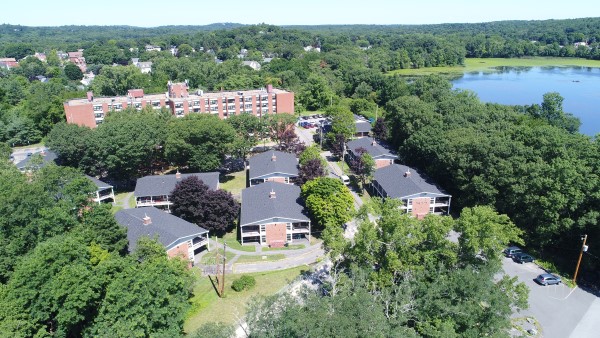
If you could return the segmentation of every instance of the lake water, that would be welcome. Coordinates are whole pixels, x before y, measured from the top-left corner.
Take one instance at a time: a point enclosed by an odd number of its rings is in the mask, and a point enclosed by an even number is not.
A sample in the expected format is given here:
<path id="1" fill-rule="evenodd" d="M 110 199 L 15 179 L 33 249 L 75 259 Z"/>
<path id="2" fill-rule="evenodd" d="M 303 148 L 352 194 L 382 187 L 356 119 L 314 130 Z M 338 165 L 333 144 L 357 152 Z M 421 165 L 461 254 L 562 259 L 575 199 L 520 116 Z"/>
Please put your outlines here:
<path id="1" fill-rule="evenodd" d="M 563 105 L 563 110 L 579 118 L 582 123 L 579 132 L 592 136 L 600 132 L 600 68 L 574 67 L 526 67 L 522 68 L 504 68 L 492 73 L 468 73 L 453 82 L 455 88 L 467 89 L 475 92 L 482 101 L 513 105 L 530 105 L 534 103 L 542 104 L 543 94 L 549 92 L 558 92 L 564 98 Z"/>

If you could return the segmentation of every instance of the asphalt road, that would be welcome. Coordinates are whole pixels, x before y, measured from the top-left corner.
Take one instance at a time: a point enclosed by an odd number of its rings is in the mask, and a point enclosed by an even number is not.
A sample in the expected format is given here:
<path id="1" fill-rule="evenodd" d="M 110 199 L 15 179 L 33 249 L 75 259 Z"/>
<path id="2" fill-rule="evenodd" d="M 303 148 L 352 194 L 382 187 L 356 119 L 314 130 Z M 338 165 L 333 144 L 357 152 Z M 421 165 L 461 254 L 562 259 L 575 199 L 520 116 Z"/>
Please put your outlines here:
<path id="1" fill-rule="evenodd" d="M 529 302 L 529 309 L 516 313 L 514 317 L 532 316 L 537 319 L 542 328 L 542 336 L 546 338 L 560 338 L 571 337 L 575 338 L 600 337 L 600 300 L 593 294 L 579 288 L 571 289 L 564 284 L 544 286 L 539 285 L 533 281 L 534 277 L 546 272 L 534 263 L 517 264 L 509 258 L 504 258 L 503 265 L 504 271 L 510 276 L 517 276 L 519 280 L 527 285 L 530 289 Z"/>

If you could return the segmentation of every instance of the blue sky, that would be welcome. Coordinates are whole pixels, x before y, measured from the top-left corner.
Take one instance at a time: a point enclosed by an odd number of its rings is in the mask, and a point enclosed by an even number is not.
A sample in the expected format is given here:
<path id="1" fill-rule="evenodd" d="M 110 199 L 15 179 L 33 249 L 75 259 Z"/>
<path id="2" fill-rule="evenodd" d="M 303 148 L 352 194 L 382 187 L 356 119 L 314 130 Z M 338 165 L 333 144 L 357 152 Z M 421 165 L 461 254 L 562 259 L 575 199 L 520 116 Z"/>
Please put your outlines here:
<path id="1" fill-rule="evenodd" d="M 417 24 L 471 22 L 483 22 L 505 20 L 531 20 L 577 18 L 600 15 L 600 3 L 596 0 L 503 0 L 499 1 L 481 0 L 337 0 L 282 0 L 278 1 L 250 0 L 183 0 L 167 1 L 147 0 L 143 1 L 129 0 L 94 0 L 90 1 L 58 0 L 30 0 L 25 3 L 18 1 L 6 1 L 0 7 L 0 23 L 17 24 L 33 26 L 86 25 L 126 25 L 148 27 L 167 25 L 203 25 L 218 22 L 232 22 L 248 24 L 265 23 L 278 25 L 353 24 Z"/>

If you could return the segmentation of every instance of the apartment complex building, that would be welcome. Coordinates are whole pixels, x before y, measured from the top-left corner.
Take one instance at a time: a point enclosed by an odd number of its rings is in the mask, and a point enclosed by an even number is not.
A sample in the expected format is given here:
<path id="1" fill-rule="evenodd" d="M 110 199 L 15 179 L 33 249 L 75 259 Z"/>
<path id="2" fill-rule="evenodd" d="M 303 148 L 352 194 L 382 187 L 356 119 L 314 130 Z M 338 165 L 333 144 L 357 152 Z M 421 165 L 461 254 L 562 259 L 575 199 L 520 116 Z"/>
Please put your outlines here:
<path id="1" fill-rule="evenodd" d="M 107 113 L 111 111 L 120 111 L 129 107 L 139 110 L 149 106 L 155 109 L 168 108 L 176 117 L 182 117 L 191 113 L 204 113 L 216 115 L 223 119 L 244 113 L 260 116 L 269 114 L 284 113 L 294 114 L 294 93 L 274 88 L 270 85 L 263 89 L 239 91 L 226 91 L 205 93 L 200 90 L 190 93 L 188 83 L 173 83 L 169 81 L 166 94 L 145 94 L 142 89 L 135 89 L 129 90 L 126 96 L 95 98 L 92 92 L 88 92 L 87 98 L 70 100 L 64 103 L 64 108 L 67 122 L 93 128 L 102 123 Z"/>

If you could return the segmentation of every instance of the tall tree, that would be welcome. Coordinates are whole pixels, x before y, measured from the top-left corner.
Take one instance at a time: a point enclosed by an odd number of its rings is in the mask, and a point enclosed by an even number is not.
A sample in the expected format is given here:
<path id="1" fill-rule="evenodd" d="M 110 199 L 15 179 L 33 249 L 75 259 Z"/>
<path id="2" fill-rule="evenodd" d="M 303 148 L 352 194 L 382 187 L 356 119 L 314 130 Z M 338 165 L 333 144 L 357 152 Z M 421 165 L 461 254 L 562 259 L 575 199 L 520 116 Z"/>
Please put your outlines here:
<path id="1" fill-rule="evenodd" d="M 172 212 L 174 215 L 196 224 L 218 234 L 221 234 L 231 229 L 239 213 L 239 203 L 235 201 L 230 193 L 222 190 L 213 191 L 196 176 L 190 176 L 177 183 L 176 187 L 171 194 L 171 200 L 173 203 Z"/>
<path id="2" fill-rule="evenodd" d="M 220 167 L 225 156 L 231 152 L 232 146 L 236 137 L 236 133 L 231 125 L 215 116 L 192 114 L 180 119 L 173 120 L 169 125 L 168 134 L 165 145 L 165 154 L 167 159 L 173 164 L 181 166 L 187 166 L 192 169 L 203 171 L 210 171 L 215 170 Z"/>
<path id="3" fill-rule="evenodd" d="M 361 147 L 361 148 L 356 149 L 355 154 L 356 155 L 352 160 L 350 164 L 351 167 L 354 172 L 360 179 L 363 191 L 364 191 L 367 181 L 371 179 L 374 173 L 375 169 L 375 162 L 371 155 L 367 153 L 366 149 Z"/>
<path id="4" fill-rule="evenodd" d="M 303 184 L 314 179 L 321 177 L 325 177 L 327 174 L 326 170 L 323 166 L 322 160 L 318 159 L 311 159 L 300 166 L 299 174 L 299 178 L 300 184 Z"/>

